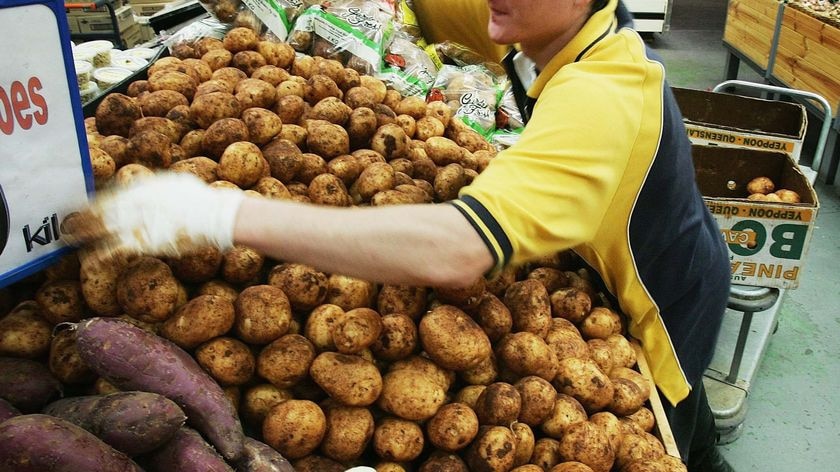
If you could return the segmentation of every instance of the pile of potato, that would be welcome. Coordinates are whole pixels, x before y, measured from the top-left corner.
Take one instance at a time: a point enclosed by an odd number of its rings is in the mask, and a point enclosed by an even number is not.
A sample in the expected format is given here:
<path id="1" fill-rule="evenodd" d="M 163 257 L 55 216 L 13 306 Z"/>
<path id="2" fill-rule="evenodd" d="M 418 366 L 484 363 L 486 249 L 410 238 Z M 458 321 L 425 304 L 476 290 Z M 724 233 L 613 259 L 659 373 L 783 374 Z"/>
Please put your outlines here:
<path id="1" fill-rule="evenodd" d="M 69 395 L 110 393 L 116 389 L 82 360 L 71 329 L 52 333 L 54 325 L 94 317 L 120 317 L 189 353 L 226 393 L 249 436 L 258 438 L 292 461 L 296 470 L 330 472 L 365 463 L 383 471 L 617 471 L 630 472 L 686 470 L 652 433 L 655 418 L 646 406 L 653 384 L 634 369 L 637 354 L 624 336 L 625 322 L 598 290 L 572 253 L 558 254 L 460 289 L 380 285 L 294 263 L 270 260 L 249 247 L 238 246 L 224 253 L 209 248 L 175 260 L 141 257 L 104 264 L 79 252 L 0 294 L 0 356 L 42 360 Z M 97 186 L 120 185 L 158 169 L 193 173 L 212 186 L 240 188 L 253 195 L 339 206 L 440 202 L 451 199 L 494 158 L 494 151 L 482 137 L 455 118 L 446 103 L 401 96 L 378 80 L 319 57 L 297 56 L 287 44 L 262 41 L 250 30 L 236 27 L 224 38 L 197 41 L 192 59 L 162 58 L 149 68 L 148 79 L 131 83 L 127 93 L 107 96 L 86 124 Z"/>
<path id="2" fill-rule="evenodd" d="M 781 188 L 777 188 L 776 184 L 768 177 L 762 175 L 751 180 L 747 183 L 746 190 L 748 195 L 747 198 L 752 201 L 778 202 L 791 203 L 801 203 L 801 196 L 796 192 L 792 190 Z"/>

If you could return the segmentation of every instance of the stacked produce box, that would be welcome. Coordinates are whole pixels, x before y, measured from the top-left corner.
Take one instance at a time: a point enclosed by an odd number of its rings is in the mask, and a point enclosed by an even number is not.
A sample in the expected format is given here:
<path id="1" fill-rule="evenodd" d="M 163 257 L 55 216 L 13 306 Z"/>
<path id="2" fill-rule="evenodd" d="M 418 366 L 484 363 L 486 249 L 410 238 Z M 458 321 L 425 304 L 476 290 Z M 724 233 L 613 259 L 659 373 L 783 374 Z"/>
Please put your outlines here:
<path id="1" fill-rule="evenodd" d="M 251 247 L 237 246 L 223 253 L 211 247 L 180 258 L 112 257 L 78 251 L 34 277 L 0 291 L 0 419 L 0 469 L 118 471 L 291 471 L 342 471 L 353 465 L 371 465 L 382 471 L 606 471 L 686 470 L 654 433 L 668 424 L 652 413 L 659 400 L 650 378 L 637 371 L 637 352 L 625 336 L 626 322 L 571 252 L 558 254 L 460 289 L 381 285 L 293 263 L 268 259 Z M 161 59 L 148 67 L 148 77 L 104 98 L 86 125 L 96 186 L 124 186 L 160 169 L 192 174 L 211 186 L 239 189 L 253 196 L 344 207 L 449 201 L 493 160 L 497 150 L 440 95 L 405 95 L 352 60 L 354 55 L 297 55 L 291 44 L 236 26 L 221 39 L 206 37 L 179 44 L 178 55 Z"/>

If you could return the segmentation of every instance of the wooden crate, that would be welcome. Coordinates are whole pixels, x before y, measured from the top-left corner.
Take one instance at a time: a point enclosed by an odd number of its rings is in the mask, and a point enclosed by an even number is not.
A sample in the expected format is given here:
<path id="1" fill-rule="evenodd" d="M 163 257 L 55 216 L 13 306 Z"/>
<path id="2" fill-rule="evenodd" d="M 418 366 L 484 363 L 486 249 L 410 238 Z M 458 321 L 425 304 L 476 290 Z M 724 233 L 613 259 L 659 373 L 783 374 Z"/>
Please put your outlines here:
<path id="1" fill-rule="evenodd" d="M 767 70 L 769 61 L 780 4 L 779 0 L 729 0 L 723 39 L 730 45 L 736 48 L 745 56 L 751 60 L 763 70 Z"/>
<path id="2" fill-rule="evenodd" d="M 677 444 L 669 424 L 657 389 L 653 379 L 652 374 L 646 360 L 644 352 L 637 340 L 630 341 L 636 353 L 638 369 L 648 381 L 650 385 L 650 395 L 649 400 L 650 408 L 654 415 L 656 424 L 654 433 L 662 442 L 665 448 L 666 453 L 674 457 L 681 458 Z"/>
<path id="3" fill-rule="evenodd" d="M 840 28 L 789 5 L 785 8 L 779 42 L 772 72 L 773 76 L 792 88 L 813 92 L 825 97 L 831 105 L 834 117 L 838 116 L 838 105 L 840 105 L 840 60 Z"/>

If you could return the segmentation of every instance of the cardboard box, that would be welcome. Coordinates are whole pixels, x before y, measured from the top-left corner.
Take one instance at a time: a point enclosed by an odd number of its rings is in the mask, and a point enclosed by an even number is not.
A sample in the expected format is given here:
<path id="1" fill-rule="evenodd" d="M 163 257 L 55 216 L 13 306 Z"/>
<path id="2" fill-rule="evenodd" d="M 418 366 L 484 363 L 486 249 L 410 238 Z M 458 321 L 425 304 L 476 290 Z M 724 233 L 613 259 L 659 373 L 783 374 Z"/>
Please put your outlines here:
<path id="1" fill-rule="evenodd" d="M 129 49 L 142 43 L 146 41 L 143 37 L 143 33 L 140 25 L 136 24 L 121 33 L 121 38 L 123 42 L 126 49 Z"/>
<path id="2" fill-rule="evenodd" d="M 689 139 L 695 144 L 712 145 L 788 153 L 798 163 L 807 127 L 807 115 L 805 107 L 799 104 L 748 97 L 724 93 L 717 93 L 673 87 L 673 91 L 683 116 Z"/>
<path id="3" fill-rule="evenodd" d="M 706 204 L 720 227 L 724 239 L 728 244 L 731 266 L 731 281 L 736 284 L 793 289 L 797 288 L 815 225 L 819 204 L 816 193 L 808 180 L 791 157 L 786 153 L 761 151 L 713 146 L 692 146 L 697 182 Z M 746 184 L 759 175 L 769 177 L 778 189 L 784 188 L 798 192 L 802 202 L 796 204 L 753 201 L 747 199 Z"/>
<path id="4" fill-rule="evenodd" d="M 67 15 L 67 19 L 70 33 L 73 34 L 77 34 L 81 33 L 80 25 L 79 24 L 77 18 L 73 16 Z"/>
<path id="5" fill-rule="evenodd" d="M 133 10 L 135 15 L 142 16 L 151 16 L 167 7 L 174 2 L 159 2 L 157 3 L 132 3 L 131 7 Z"/>
<path id="6" fill-rule="evenodd" d="M 730 0 L 728 4 L 726 20 L 724 28 L 723 41 L 736 48 L 763 70 L 767 69 L 775 33 L 775 27 L 779 14 L 781 2 L 777 0 Z"/>
<path id="7" fill-rule="evenodd" d="M 98 11 L 96 12 L 84 12 L 72 15 L 77 19 L 82 33 L 109 33 L 114 31 L 114 26 L 108 11 Z M 114 11 L 117 23 L 117 31 L 122 32 L 135 25 L 134 14 L 130 6 L 124 6 Z"/>

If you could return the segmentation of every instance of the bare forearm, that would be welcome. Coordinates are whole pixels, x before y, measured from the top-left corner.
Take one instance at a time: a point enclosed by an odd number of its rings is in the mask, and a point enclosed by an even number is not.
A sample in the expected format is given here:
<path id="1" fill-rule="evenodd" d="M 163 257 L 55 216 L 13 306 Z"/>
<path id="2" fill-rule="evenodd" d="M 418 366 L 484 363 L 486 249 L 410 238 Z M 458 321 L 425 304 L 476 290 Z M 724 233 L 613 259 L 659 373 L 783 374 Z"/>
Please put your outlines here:
<path id="1" fill-rule="evenodd" d="M 494 263 L 491 254 L 470 224 L 454 207 L 447 205 L 409 205 L 363 208 L 332 208 L 274 200 L 248 198 L 242 204 L 237 215 L 234 236 L 236 242 L 250 246 L 275 259 L 308 264 L 328 273 L 338 273 L 383 283 L 430 286 L 441 285 L 467 285 L 487 271 Z"/>

